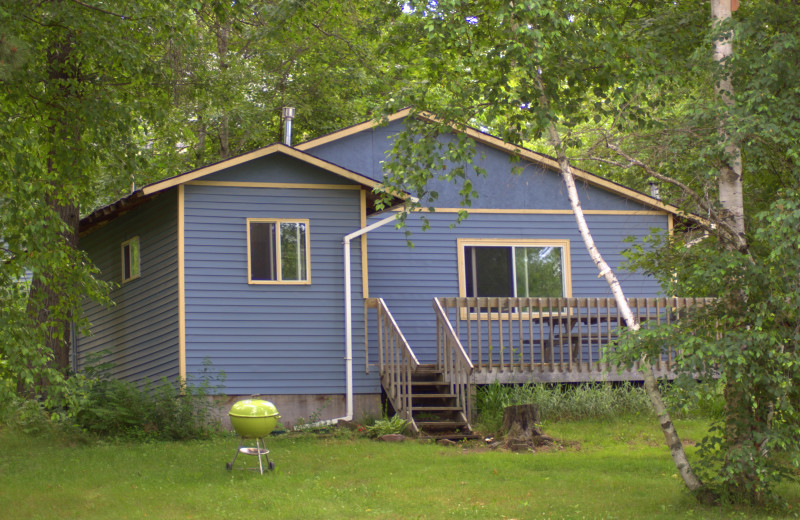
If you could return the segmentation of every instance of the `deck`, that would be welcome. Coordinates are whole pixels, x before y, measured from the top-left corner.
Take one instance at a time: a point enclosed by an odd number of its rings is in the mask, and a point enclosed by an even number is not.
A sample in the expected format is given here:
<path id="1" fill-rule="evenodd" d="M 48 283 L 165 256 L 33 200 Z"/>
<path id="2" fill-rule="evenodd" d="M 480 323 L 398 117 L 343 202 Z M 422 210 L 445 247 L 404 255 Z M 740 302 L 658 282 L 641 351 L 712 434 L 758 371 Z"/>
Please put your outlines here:
<path id="1" fill-rule="evenodd" d="M 460 407 L 464 418 L 470 418 L 472 385 L 494 383 L 620 381 L 643 380 L 636 364 L 629 370 L 620 371 L 604 362 L 604 350 L 617 339 L 624 325 L 615 301 L 610 298 L 463 298 L 445 297 L 432 300 L 436 324 L 436 370 L 441 376 L 442 391 L 454 397 L 451 405 Z M 414 423 L 414 392 L 415 376 L 422 366 L 382 298 L 367 301 L 368 307 L 377 309 L 378 352 L 382 383 L 395 409 Z M 678 320 L 693 308 L 705 305 L 713 300 L 701 298 L 630 298 L 627 303 L 643 327 Z M 653 366 L 657 376 L 670 377 L 679 345 L 665 350 Z"/>
<path id="2" fill-rule="evenodd" d="M 473 365 L 472 384 L 485 384 L 497 381 L 504 383 L 519 383 L 531 381 L 554 382 L 616 381 L 641 380 L 642 376 L 636 369 L 621 371 L 603 361 L 604 349 L 618 338 L 619 331 L 624 324 L 613 298 L 436 298 Z M 710 300 L 697 298 L 630 298 L 628 302 L 635 316 L 644 327 L 660 323 L 671 323 L 693 308 L 704 304 Z M 677 348 L 668 348 L 654 366 L 657 376 L 671 377 Z"/>

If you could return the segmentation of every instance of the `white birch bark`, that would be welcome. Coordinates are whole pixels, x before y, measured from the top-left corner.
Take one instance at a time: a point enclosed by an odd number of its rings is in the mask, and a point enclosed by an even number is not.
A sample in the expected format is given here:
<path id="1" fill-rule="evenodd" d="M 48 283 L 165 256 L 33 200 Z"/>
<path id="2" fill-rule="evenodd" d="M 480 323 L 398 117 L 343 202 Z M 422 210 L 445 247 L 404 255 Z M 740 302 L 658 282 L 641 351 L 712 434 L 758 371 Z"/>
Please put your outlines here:
<path id="1" fill-rule="evenodd" d="M 731 138 L 726 128 L 726 121 L 722 118 L 718 124 L 718 130 L 724 146 L 724 160 L 719 172 L 718 189 L 722 216 L 738 235 L 738 241 L 727 244 L 728 249 L 746 252 L 748 248 L 745 232 L 742 179 L 743 171 L 740 148 L 737 141 Z M 741 388 L 735 384 L 735 378 L 732 374 L 727 379 L 725 390 L 727 437 L 732 446 L 754 443 L 752 432 L 741 426 L 754 420 L 751 410 L 745 405 L 747 397 Z M 721 75 L 719 81 L 714 85 L 715 93 L 727 108 L 733 108 L 735 104 L 733 85 L 729 70 L 728 61 L 733 55 L 733 31 L 713 41 L 713 59 L 720 65 Z M 732 18 L 731 0 L 711 0 L 711 9 L 712 23 L 715 28 Z M 747 483 L 758 479 L 757 475 L 745 471 L 743 475 L 737 476 L 738 483 L 744 487 Z M 759 447 L 762 454 L 766 453 L 766 437 Z M 740 291 L 738 295 L 739 299 L 746 301 L 748 296 Z M 773 413 L 775 404 L 769 403 L 769 418 Z M 745 350 L 744 344 L 740 349 Z"/>
<path id="2" fill-rule="evenodd" d="M 625 321 L 627 327 L 634 332 L 640 330 L 640 324 L 632 312 L 617 277 L 611 268 L 603 258 L 594 241 L 583 212 L 573 174 L 557 129 L 551 121 L 548 127 L 549 141 L 556 152 L 558 162 L 579 231 L 590 256 L 600 272 L 599 277 L 604 277 L 611 290 L 620 313 Z M 704 486 L 693 471 L 684 450 L 680 439 L 664 403 L 652 367 L 644 354 L 637 369 L 644 375 L 645 388 L 657 414 L 661 428 L 675 465 L 688 490 L 695 491 Z M 539 71 L 536 81 L 541 94 L 541 102 L 543 106 L 550 106 Z"/>
<path id="3" fill-rule="evenodd" d="M 724 142 L 724 162 L 720 170 L 720 177 L 718 182 L 719 196 L 719 201 L 724 213 L 723 216 L 739 234 L 740 242 L 735 246 L 739 249 L 746 249 L 742 180 L 743 169 L 740 148 L 737 142 L 731 139 L 725 127 L 725 121 L 719 121 L 719 133 Z M 715 39 L 713 45 L 713 59 L 720 65 L 722 72 L 721 78 L 715 85 L 715 93 L 726 106 L 730 108 L 734 106 L 734 92 L 731 78 L 727 70 L 727 62 L 733 54 L 732 33 L 720 38 Z M 716 27 L 730 19 L 732 15 L 731 6 L 731 0 L 711 0 L 711 6 L 712 24 Z"/>

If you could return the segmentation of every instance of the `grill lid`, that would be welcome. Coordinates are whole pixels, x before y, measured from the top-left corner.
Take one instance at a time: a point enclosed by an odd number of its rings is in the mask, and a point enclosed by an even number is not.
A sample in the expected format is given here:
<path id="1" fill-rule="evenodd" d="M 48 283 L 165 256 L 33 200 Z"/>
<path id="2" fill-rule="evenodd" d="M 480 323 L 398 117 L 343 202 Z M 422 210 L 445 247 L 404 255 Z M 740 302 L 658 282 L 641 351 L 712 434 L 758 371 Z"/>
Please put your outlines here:
<path id="1" fill-rule="evenodd" d="M 229 413 L 229 416 L 234 417 L 271 417 L 278 416 L 278 410 L 271 402 L 263 400 L 249 399 L 236 402 L 232 407 Z"/>

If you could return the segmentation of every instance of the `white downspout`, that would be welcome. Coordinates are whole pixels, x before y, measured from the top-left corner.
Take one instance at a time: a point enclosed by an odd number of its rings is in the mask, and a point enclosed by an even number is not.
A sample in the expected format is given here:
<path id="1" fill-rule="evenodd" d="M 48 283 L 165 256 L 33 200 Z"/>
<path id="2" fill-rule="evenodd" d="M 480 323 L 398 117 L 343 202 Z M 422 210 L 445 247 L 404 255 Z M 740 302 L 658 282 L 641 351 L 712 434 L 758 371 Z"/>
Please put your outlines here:
<path id="1" fill-rule="evenodd" d="M 346 416 L 304 425 L 304 428 L 332 425 L 342 421 L 352 421 L 354 412 L 353 395 L 352 339 L 352 307 L 351 272 L 351 258 L 350 243 L 352 239 L 356 238 L 397 219 L 397 213 L 347 235 L 343 238 L 344 253 L 345 329 L 345 349 L 346 393 Z"/>

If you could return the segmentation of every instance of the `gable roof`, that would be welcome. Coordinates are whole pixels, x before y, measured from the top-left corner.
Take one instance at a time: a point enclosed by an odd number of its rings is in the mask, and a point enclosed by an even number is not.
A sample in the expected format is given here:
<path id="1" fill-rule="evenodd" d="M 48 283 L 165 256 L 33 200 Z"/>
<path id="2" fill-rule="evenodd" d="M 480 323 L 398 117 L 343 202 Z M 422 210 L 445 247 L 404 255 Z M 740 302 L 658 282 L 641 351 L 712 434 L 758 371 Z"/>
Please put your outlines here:
<path id="1" fill-rule="evenodd" d="M 628 199 L 632 199 L 651 207 L 685 218 L 699 222 L 706 222 L 700 217 L 688 214 L 676 206 L 664 202 L 651 196 L 573 166 L 572 171 L 575 177 L 591 185 Z M 476 141 L 493 148 L 501 150 L 560 174 L 560 168 L 556 159 L 550 156 L 515 145 L 474 128 L 466 126 L 462 127 L 450 125 L 453 131 L 464 133 Z M 387 116 L 382 120 L 367 121 L 296 145 L 296 149 L 304 151 L 380 126 L 384 122 L 392 122 L 409 116 L 413 113 L 411 108 L 407 108 Z M 423 112 L 415 116 L 421 119 L 432 122 L 441 123 L 441 119 L 430 113 Z"/>
<path id="2" fill-rule="evenodd" d="M 105 221 L 113 219 L 121 213 L 139 205 L 159 194 L 169 189 L 201 178 L 237 165 L 275 154 L 282 154 L 320 168 L 340 177 L 351 181 L 368 189 L 367 202 L 373 208 L 377 197 L 371 194 L 372 190 L 381 185 L 377 181 L 365 176 L 283 144 L 275 143 L 262 148 L 191 171 L 146 185 L 127 196 L 111 204 L 97 209 L 85 217 L 81 219 L 80 226 L 81 233 L 85 232 Z M 405 194 L 396 194 L 394 202 L 396 206 L 409 196 Z"/>

